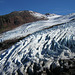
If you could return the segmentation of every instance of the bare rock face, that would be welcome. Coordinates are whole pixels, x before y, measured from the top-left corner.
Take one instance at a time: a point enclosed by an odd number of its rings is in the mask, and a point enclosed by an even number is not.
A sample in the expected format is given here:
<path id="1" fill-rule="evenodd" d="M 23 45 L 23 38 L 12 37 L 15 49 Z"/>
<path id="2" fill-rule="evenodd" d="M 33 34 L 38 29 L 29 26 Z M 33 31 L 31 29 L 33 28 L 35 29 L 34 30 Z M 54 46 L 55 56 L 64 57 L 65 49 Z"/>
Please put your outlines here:
<path id="1" fill-rule="evenodd" d="M 16 11 L 6 15 L 0 16 L 0 33 L 6 31 L 10 30 L 23 24 L 36 21 L 41 20 L 47 19 L 48 18 L 44 15 L 43 15 L 39 17 L 38 17 L 37 13 L 38 14 L 40 14 L 36 12 L 32 12 L 25 10 L 27 11 Z M 37 16 L 35 16 L 36 14 Z"/>

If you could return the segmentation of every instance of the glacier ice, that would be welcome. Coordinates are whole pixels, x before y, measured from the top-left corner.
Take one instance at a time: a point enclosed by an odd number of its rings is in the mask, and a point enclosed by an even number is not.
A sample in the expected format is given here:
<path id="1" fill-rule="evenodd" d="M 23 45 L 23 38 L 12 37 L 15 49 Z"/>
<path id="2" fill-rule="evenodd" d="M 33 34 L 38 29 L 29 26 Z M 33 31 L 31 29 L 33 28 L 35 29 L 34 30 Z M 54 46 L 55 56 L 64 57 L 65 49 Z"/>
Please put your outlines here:
<path id="1" fill-rule="evenodd" d="M 39 70 L 39 71 L 43 69 L 44 69 L 44 67 L 50 68 L 50 66 L 55 60 L 59 60 L 60 58 L 62 59 L 66 59 L 75 58 L 75 22 L 68 22 L 63 24 L 55 26 L 54 26 L 51 28 L 41 30 L 33 33 L 22 40 L 21 40 L 14 45 L 8 49 L 3 53 L 0 56 L 0 74 L 4 75 L 5 74 L 9 75 L 12 74 L 12 73 L 17 75 L 18 72 L 18 74 L 22 74 L 24 75 L 28 73 L 32 73 L 32 75 L 34 71 L 34 74 L 37 69 Z M 55 63 L 53 64 L 55 65 L 59 65 L 59 63 L 57 62 Z M 34 22 L 34 24 L 39 24 L 38 22 Z M 44 24 L 43 22 L 45 21 L 42 21 L 42 24 Z M 30 28 L 33 26 L 28 27 Z M 11 35 L 11 32 L 7 32 L 10 33 Z"/>

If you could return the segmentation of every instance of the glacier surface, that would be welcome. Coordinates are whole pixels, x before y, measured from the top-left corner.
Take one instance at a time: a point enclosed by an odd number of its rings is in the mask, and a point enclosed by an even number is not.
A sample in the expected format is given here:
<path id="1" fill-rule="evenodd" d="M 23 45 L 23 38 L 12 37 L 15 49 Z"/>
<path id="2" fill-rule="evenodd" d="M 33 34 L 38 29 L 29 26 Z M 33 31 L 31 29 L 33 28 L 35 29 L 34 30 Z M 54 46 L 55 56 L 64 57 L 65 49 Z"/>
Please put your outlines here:
<path id="1" fill-rule="evenodd" d="M 31 23 L 25 24 L 13 30 L 7 32 L 0 35 L 1 42 L 5 40 L 11 39 L 19 37 L 29 35 L 27 34 L 32 34 L 26 37 L 22 40 L 21 40 L 14 45 L 8 49 L 3 53 L 0 56 L 0 74 L 3 75 L 9 75 L 13 74 L 17 75 L 17 72 L 19 72 L 24 75 L 26 75 L 28 71 L 32 72 L 35 70 L 33 70 L 35 65 L 39 66 L 39 67 L 42 71 L 43 67 L 45 67 L 49 68 L 53 61 L 54 62 L 56 60 L 62 59 L 66 59 L 75 58 L 75 21 L 71 19 L 74 19 L 75 18 L 74 16 L 75 14 L 69 14 L 71 15 L 63 16 L 57 15 L 50 17 L 48 15 L 49 20 L 40 21 Z M 59 65 L 58 61 L 57 63 L 56 61 L 56 65 Z M 44 66 L 42 66 L 43 64 L 44 62 Z"/>

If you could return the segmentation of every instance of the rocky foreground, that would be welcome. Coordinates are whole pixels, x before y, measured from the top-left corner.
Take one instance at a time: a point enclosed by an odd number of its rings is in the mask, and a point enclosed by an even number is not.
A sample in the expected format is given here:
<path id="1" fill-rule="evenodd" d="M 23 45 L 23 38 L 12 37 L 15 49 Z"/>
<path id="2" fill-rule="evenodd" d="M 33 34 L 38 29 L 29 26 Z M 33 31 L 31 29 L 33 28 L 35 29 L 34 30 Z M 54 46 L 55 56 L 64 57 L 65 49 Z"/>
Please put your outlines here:
<path id="1" fill-rule="evenodd" d="M 50 67 L 51 68 L 48 68 L 44 66 L 44 62 L 42 62 L 42 66 L 40 66 L 40 64 L 35 63 L 32 65 L 30 65 L 27 69 L 27 73 L 26 71 L 25 75 L 75 75 L 75 59 L 62 59 L 61 61 L 61 59 L 57 62 L 59 62 L 59 66 L 57 66 L 55 62 L 52 63 Z M 19 68 L 17 71 L 18 75 L 23 75 L 20 70 Z M 13 75 L 15 75 L 14 72 Z M 40 63 L 41 63 L 41 62 L 40 61 Z M 33 67 L 33 68 L 32 69 L 32 67 Z"/>

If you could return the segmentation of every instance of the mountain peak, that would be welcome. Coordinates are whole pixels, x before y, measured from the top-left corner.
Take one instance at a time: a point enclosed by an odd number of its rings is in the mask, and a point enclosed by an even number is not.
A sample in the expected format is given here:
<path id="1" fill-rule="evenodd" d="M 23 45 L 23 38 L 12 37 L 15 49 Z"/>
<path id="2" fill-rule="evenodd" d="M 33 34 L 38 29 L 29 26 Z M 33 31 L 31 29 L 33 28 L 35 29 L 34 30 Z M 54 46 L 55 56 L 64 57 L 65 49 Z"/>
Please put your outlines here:
<path id="1" fill-rule="evenodd" d="M 6 15 L 0 16 L 0 33 L 6 31 L 10 30 L 19 26 L 26 23 L 37 21 L 41 20 L 45 20 L 48 19 L 46 16 L 36 12 L 35 14 L 35 12 L 31 12 L 27 10 L 23 10 L 25 11 L 17 11 L 11 12 L 11 13 Z"/>
<path id="2" fill-rule="evenodd" d="M 47 13 L 44 15 L 51 16 L 55 16 L 56 14 Z"/>

